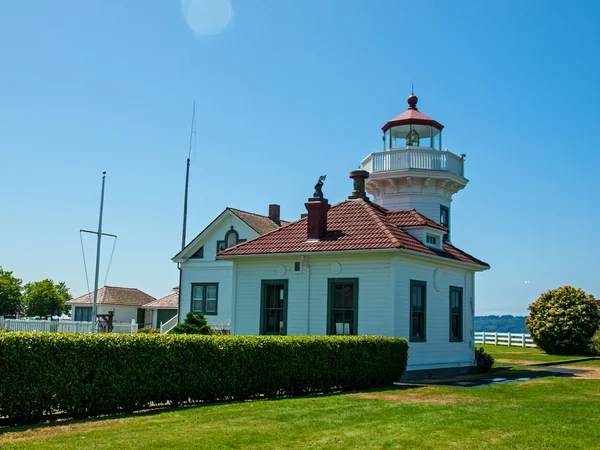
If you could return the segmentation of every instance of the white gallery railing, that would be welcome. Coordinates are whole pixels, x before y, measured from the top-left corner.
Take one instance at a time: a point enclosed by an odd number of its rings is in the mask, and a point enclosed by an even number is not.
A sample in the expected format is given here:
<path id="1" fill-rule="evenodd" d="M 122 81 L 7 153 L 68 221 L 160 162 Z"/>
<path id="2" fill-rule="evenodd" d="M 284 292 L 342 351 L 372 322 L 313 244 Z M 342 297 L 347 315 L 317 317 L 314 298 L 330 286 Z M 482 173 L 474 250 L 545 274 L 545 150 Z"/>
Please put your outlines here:
<path id="1" fill-rule="evenodd" d="M 92 333 L 92 322 L 66 321 L 33 320 L 23 319 L 0 319 L 0 331 L 7 329 L 12 331 L 35 332 L 65 332 L 88 333 Z M 113 323 L 113 333 L 135 333 L 138 329 L 138 325 L 133 321 L 130 323 L 121 323 L 117 322 Z"/>
<path id="2" fill-rule="evenodd" d="M 362 161 L 362 168 L 370 173 L 374 173 L 399 170 L 407 170 L 411 169 L 449 172 L 462 177 L 464 176 L 464 160 L 460 157 L 450 152 L 418 147 L 408 147 L 406 148 L 375 153 L 372 153 Z"/>
<path id="3" fill-rule="evenodd" d="M 474 332 L 476 344 L 498 345 L 503 346 L 524 347 L 537 347 L 530 335 L 530 334 L 487 332 Z"/>

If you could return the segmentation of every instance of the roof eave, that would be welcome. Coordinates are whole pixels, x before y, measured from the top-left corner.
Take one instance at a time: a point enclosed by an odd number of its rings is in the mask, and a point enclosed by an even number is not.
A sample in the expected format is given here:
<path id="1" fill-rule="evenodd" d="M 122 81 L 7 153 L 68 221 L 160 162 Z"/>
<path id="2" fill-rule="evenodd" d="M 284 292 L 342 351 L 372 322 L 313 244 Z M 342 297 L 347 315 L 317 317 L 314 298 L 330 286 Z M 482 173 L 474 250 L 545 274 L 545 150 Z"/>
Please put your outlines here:
<path id="1" fill-rule="evenodd" d="M 431 120 L 414 118 L 405 118 L 407 119 L 391 120 L 382 127 L 382 131 L 385 132 L 390 128 L 397 126 L 406 125 L 420 125 L 431 126 L 441 131 L 444 127 L 443 125 L 436 121 L 432 119 Z"/>
<path id="2" fill-rule="evenodd" d="M 350 250 L 307 252 L 268 253 L 241 255 L 225 255 L 217 256 L 218 259 L 228 260 L 273 257 L 277 256 L 286 257 L 292 257 L 331 254 L 346 254 L 369 253 L 392 253 L 398 251 L 427 259 L 434 259 L 439 262 L 441 261 L 453 265 L 458 265 L 466 268 L 470 268 L 476 271 L 483 271 L 491 269 L 489 265 L 481 265 L 474 263 L 470 263 L 437 255 L 429 254 L 401 247 L 401 248 L 372 249 Z"/>

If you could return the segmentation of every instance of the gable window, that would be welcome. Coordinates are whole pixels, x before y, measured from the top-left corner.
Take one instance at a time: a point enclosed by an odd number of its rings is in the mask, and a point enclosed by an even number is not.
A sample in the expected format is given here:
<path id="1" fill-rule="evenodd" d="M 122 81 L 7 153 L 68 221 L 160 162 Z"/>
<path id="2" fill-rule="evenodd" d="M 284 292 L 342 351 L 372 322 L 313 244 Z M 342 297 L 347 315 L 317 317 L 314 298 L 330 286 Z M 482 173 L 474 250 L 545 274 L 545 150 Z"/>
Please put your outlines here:
<path id="1" fill-rule="evenodd" d="M 432 234 L 427 234 L 426 237 L 426 243 L 431 245 L 436 246 L 438 245 L 438 240 L 437 236 L 431 235 Z"/>
<path id="2" fill-rule="evenodd" d="M 193 258 L 203 258 L 204 256 L 204 246 L 202 246 L 190 257 Z"/>
<path id="3" fill-rule="evenodd" d="M 73 320 L 75 321 L 82 322 L 91 322 L 92 311 L 92 307 L 81 307 L 77 306 L 79 307 L 74 307 L 74 316 Z"/>
<path id="4" fill-rule="evenodd" d="M 223 240 L 217 240 L 217 252 L 221 251 L 234 246 L 238 244 L 246 241 L 246 239 L 239 239 L 239 235 L 232 225 L 229 231 L 227 231 Z"/>
<path id="5" fill-rule="evenodd" d="M 414 280 L 410 280 L 410 341 L 426 341 L 426 282 Z"/>
<path id="6" fill-rule="evenodd" d="M 449 241 L 450 239 L 450 227 L 449 208 L 445 206 L 440 205 L 440 224 L 444 226 L 448 229 L 448 232 L 443 236 L 444 241 Z"/>
<path id="7" fill-rule="evenodd" d="M 218 283 L 194 283 L 192 286 L 192 300 L 191 311 L 195 313 L 202 313 L 208 315 L 217 315 L 218 311 Z"/>
<path id="8" fill-rule="evenodd" d="M 460 287 L 450 286 L 449 300 L 450 320 L 449 326 L 450 330 L 450 341 L 463 341 L 463 289 Z"/>
<path id="9" fill-rule="evenodd" d="M 358 309 L 358 278 L 352 278 L 350 279 L 328 279 L 328 314 L 327 333 L 331 335 L 357 335 Z"/>
<path id="10" fill-rule="evenodd" d="M 287 327 L 287 308 L 288 280 L 262 280 L 261 285 L 261 315 L 260 332 L 264 335 L 285 335 Z"/>

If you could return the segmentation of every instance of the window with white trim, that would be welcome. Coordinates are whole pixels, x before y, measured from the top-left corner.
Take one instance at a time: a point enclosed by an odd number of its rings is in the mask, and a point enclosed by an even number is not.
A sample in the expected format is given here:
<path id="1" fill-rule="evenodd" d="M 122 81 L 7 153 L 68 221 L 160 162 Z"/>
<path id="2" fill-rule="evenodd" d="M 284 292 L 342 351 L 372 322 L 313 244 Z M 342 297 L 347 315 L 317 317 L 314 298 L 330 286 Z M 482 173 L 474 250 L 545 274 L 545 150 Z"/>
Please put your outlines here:
<path id="1" fill-rule="evenodd" d="M 202 313 L 206 315 L 217 315 L 218 311 L 218 283 L 196 283 L 192 285 L 192 298 L 191 311 L 195 313 Z"/>

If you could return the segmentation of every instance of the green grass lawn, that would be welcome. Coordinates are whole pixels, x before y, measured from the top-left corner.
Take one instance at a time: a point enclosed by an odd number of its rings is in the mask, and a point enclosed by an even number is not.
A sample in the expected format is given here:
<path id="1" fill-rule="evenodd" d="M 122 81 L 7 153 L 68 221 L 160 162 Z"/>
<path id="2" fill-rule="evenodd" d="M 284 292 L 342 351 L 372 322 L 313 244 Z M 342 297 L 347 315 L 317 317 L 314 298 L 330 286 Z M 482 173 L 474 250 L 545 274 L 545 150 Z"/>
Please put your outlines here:
<path id="1" fill-rule="evenodd" d="M 214 449 L 237 448 L 265 449 L 294 448 L 422 448 L 552 448 L 585 449 L 600 448 L 600 380 L 551 377 L 469 389 L 431 386 L 427 387 L 399 387 L 366 392 L 202 406 L 142 413 L 131 416 L 0 430 L 0 448 L 61 449 L 207 448 Z M 600 360 L 576 365 L 600 367 Z M 490 375 L 507 373 L 507 369 L 498 369 Z"/>
<path id="2" fill-rule="evenodd" d="M 512 364 L 524 363 L 547 362 L 577 359 L 581 358 L 581 356 L 566 355 L 549 355 L 537 348 L 528 348 L 501 346 L 489 345 L 478 345 L 477 347 L 483 347 L 486 353 L 490 354 L 500 363 L 503 361 L 512 361 Z"/>

